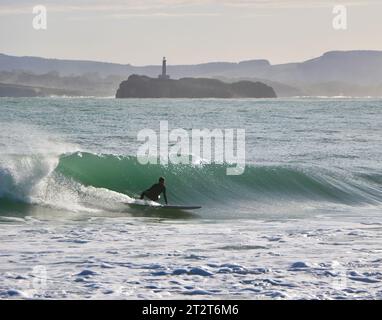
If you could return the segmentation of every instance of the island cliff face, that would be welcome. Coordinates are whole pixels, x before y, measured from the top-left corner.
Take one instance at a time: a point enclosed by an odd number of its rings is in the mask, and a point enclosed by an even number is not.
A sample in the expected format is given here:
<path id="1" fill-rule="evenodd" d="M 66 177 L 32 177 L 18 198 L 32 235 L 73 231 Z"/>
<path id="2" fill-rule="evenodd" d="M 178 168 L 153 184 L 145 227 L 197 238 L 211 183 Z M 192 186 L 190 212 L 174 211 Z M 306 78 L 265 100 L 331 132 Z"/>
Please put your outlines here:
<path id="1" fill-rule="evenodd" d="M 219 80 L 203 78 L 183 78 L 178 80 L 164 79 L 156 79 L 145 76 L 131 75 L 127 80 L 122 82 L 119 87 L 116 94 L 116 98 L 277 98 L 276 94 L 272 87 L 266 85 L 260 82 L 241 81 L 234 83 L 225 83 Z"/>

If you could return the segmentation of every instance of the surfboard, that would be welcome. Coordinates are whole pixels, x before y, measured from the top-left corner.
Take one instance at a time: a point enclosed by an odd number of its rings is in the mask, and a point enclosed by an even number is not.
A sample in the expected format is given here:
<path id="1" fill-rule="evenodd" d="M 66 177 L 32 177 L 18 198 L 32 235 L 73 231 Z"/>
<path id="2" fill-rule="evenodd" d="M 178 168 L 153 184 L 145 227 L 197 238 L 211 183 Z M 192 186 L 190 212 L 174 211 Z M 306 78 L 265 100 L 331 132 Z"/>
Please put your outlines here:
<path id="1" fill-rule="evenodd" d="M 161 208 L 166 209 L 170 209 L 187 210 L 191 210 L 200 209 L 203 207 L 199 206 L 188 206 L 172 205 L 165 205 L 161 206 Z"/>
<path id="2" fill-rule="evenodd" d="M 203 207 L 199 206 L 193 206 L 175 205 L 157 205 L 138 203 L 131 204 L 125 203 L 129 205 L 129 206 L 136 207 L 144 207 L 152 209 L 157 209 L 176 210 L 193 210 L 200 209 Z"/>

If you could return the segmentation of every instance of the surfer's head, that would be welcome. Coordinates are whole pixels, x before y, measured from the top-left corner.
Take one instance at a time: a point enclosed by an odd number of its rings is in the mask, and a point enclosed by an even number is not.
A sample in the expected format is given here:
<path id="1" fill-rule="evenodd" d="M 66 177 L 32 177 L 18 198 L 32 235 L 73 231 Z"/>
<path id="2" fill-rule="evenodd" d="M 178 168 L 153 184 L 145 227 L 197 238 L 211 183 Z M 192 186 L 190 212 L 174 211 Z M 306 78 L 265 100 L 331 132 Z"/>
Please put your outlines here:
<path id="1" fill-rule="evenodd" d="M 165 183 L 165 179 L 162 177 L 159 178 L 159 183 L 163 185 Z"/>

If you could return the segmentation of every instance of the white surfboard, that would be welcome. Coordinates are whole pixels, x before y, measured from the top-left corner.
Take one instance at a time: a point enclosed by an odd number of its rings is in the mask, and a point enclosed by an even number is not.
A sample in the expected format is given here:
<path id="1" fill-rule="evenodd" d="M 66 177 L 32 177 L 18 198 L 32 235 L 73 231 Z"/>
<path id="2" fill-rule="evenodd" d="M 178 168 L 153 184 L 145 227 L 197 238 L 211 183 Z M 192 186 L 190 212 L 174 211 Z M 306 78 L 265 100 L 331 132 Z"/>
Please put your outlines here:
<path id="1" fill-rule="evenodd" d="M 163 209 L 171 209 L 186 210 L 190 210 L 201 209 L 201 206 L 189 206 L 173 205 L 164 205 L 160 207 Z"/>
<path id="2" fill-rule="evenodd" d="M 199 206 L 192 206 L 172 205 L 164 205 L 153 203 L 154 204 L 146 203 L 128 203 L 126 204 L 132 207 L 136 207 L 136 206 L 149 208 L 152 209 L 157 209 L 176 210 L 193 210 L 200 209 L 203 207 Z"/>

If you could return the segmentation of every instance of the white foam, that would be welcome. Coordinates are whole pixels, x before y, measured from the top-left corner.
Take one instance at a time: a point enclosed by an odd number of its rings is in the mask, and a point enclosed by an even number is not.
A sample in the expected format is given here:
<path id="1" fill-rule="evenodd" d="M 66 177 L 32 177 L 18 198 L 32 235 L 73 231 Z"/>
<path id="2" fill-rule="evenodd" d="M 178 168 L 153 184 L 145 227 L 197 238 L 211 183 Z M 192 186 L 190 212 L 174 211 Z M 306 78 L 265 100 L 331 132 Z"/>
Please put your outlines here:
<path id="1" fill-rule="evenodd" d="M 65 142 L 55 135 L 45 132 L 38 128 L 21 124 L 7 124 L 1 123 L 0 150 L 1 154 L 0 161 L 0 196 L 23 202 L 42 205 L 74 212 L 82 211 L 93 212 L 103 209 L 111 210 L 116 209 L 116 203 L 127 202 L 135 202 L 132 198 L 119 193 L 104 189 L 84 186 L 55 172 L 60 160 L 60 156 L 81 151 L 79 147 Z"/>
<path id="2" fill-rule="evenodd" d="M 139 298 L 144 299 L 166 297 L 174 299 L 183 299 L 190 295 L 219 299 L 223 298 L 262 299 L 266 298 L 287 299 L 341 299 L 346 298 L 371 299 L 380 297 L 382 278 L 380 252 L 381 230 L 353 222 L 325 220 L 273 221 L 237 221 L 227 229 L 227 223 L 202 223 L 198 221 L 174 224 L 152 222 L 129 217 L 112 218 L 104 217 L 79 223 L 57 224 L 50 222 L 35 224 L 0 225 L 0 242 L 5 244 L 0 259 L 0 295 L 8 299 L 33 298 Z M 252 243 L 264 244 L 267 236 L 273 237 L 281 234 L 286 243 L 273 242 L 265 249 L 247 249 L 239 250 L 231 248 Z M 46 269 L 47 280 L 44 287 L 35 281 L 37 271 Z M 333 245 L 335 239 L 348 239 L 343 244 Z M 348 236 L 350 230 L 358 231 L 359 236 Z M 19 267 L 16 273 L 9 273 L 15 266 Z M 200 259 L 190 259 L 190 255 L 197 255 Z M 243 234 L 247 234 L 248 238 L 243 244 Z M 45 267 L 33 269 L 36 265 Z M 330 240 L 322 242 L 322 238 Z"/>

